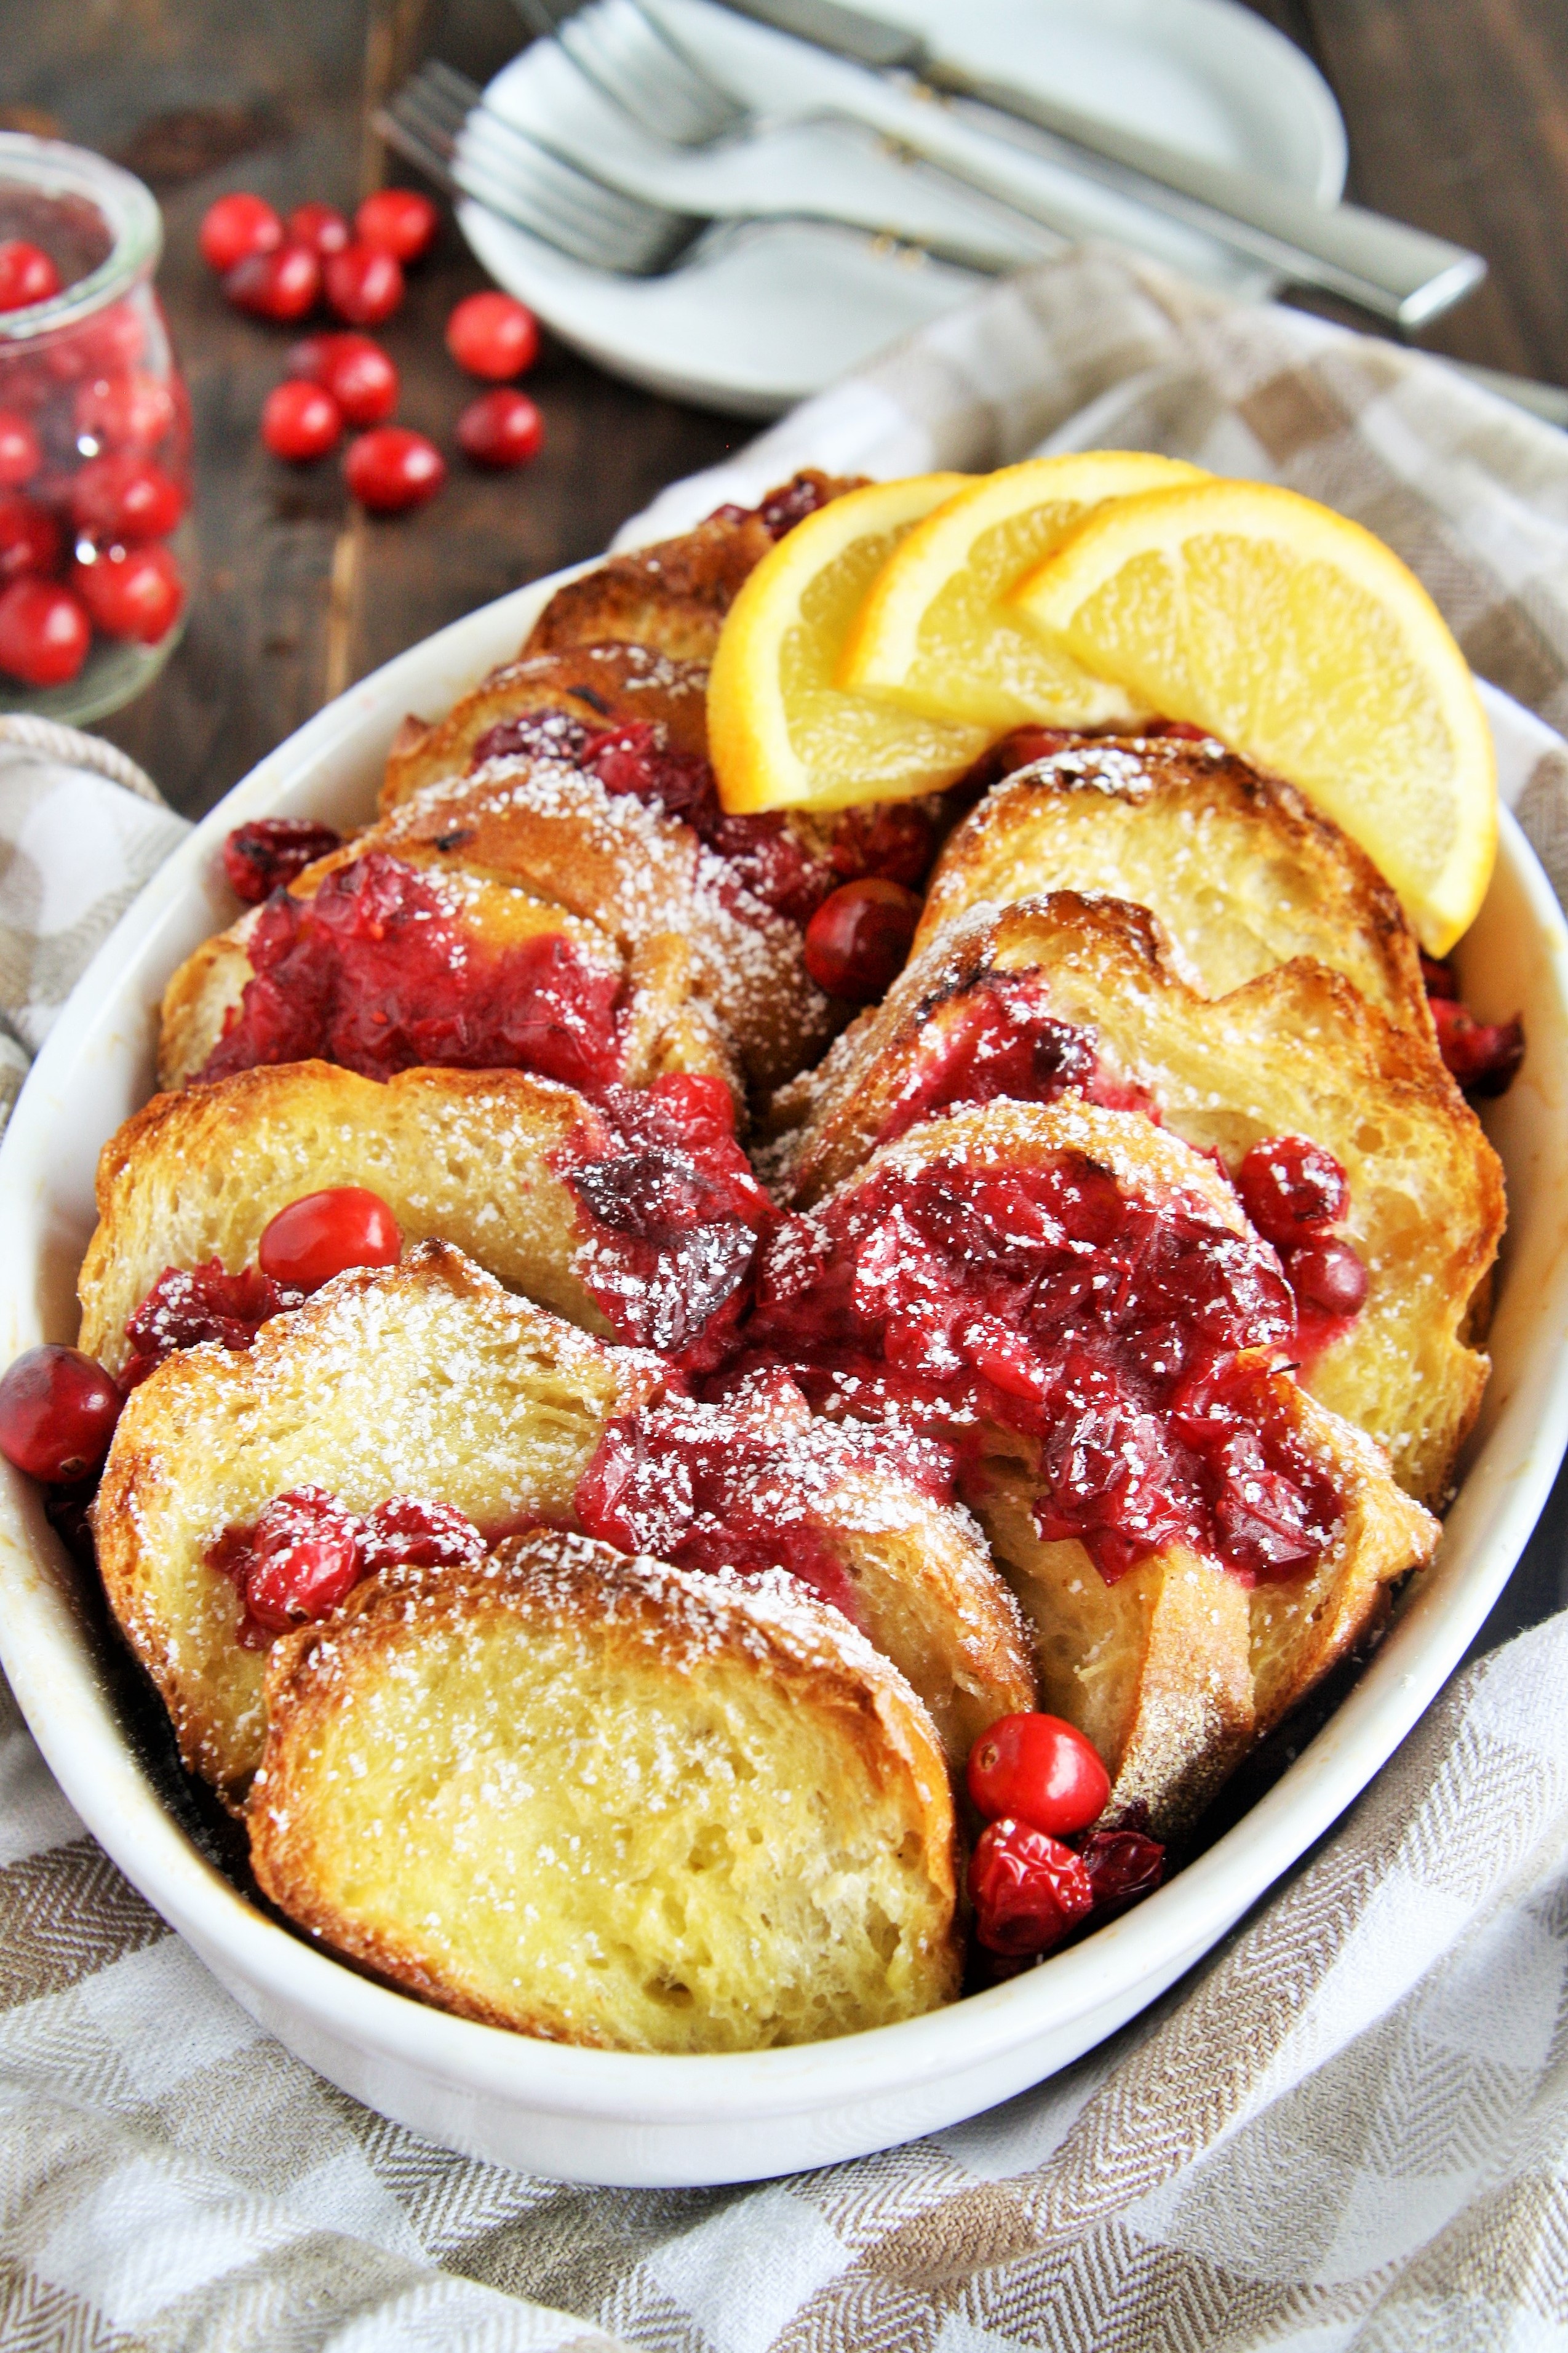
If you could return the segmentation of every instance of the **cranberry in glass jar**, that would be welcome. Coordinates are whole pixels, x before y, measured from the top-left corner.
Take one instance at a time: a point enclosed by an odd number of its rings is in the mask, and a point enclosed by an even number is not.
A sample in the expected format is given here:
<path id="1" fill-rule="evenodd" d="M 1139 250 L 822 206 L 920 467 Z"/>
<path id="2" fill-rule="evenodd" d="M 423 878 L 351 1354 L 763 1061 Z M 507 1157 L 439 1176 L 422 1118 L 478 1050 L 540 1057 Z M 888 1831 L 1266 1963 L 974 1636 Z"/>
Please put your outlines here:
<path id="1" fill-rule="evenodd" d="M 86 724 L 132 701 L 161 669 L 179 638 L 190 598 L 190 410 L 153 280 L 162 247 L 162 220 L 153 195 L 132 175 L 87 151 L 19 133 L 0 133 L 0 246 L 37 248 L 52 266 L 37 281 L 55 290 L 0 309 L 0 453 L 5 457 L 4 590 L 9 597 L 0 632 L 0 708 Z"/>

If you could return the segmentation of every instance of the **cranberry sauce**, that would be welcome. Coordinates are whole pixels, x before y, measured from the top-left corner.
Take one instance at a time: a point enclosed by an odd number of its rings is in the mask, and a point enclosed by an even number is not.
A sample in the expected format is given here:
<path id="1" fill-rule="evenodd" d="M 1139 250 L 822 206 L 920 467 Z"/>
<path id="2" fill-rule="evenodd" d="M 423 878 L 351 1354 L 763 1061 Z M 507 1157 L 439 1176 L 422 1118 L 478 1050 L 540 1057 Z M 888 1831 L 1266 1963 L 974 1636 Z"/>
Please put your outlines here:
<path id="1" fill-rule="evenodd" d="M 1073 1090 L 1110 1107 L 1142 1110 L 1150 1117 L 1159 1116 L 1143 1091 L 1111 1081 L 1100 1067 L 1094 1030 L 1054 1017 L 1048 1010 L 1047 984 L 1038 972 L 987 973 L 943 1018 L 923 1028 L 916 1064 L 876 1139 L 879 1145 L 892 1141 L 915 1124 L 942 1112 L 1005 1098 L 1046 1103 Z"/>
<path id="2" fill-rule="evenodd" d="M 721 506 L 709 520 L 742 523 L 754 518 L 762 522 L 776 543 L 799 522 L 831 501 L 831 493 L 826 478 L 812 470 L 797 473 L 789 482 L 772 491 L 755 510 L 731 503 Z"/>
<path id="3" fill-rule="evenodd" d="M 335 828 L 308 818 L 264 818 L 235 828 L 226 839 L 222 856 L 226 875 L 237 896 L 247 904 L 261 903 L 276 890 L 289 886 L 309 866 L 341 846 L 342 837 Z"/>
<path id="4" fill-rule="evenodd" d="M 330 873 L 313 899 L 297 899 L 279 892 L 267 902 L 247 944 L 253 975 L 198 1078 L 213 1081 L 251 1067 L 320 1057 L 375 1079 L 413 1067 L 520 1068 L 582 1088 L 603 1086 L 619 1077 L 622 1057 L 617 974 L 590 965 L 563 934 L 542 934 L 503 949 L 487 949 L 465 935 L 452 915 L 450 896 L 418 871 L 376 850 Z"/>
<path id="5" fill-rule="evenodd" d="M 460 1566 L 482 1560 L 489 1547 L 479 1528 L 457 1508 L 442 1503 L 395 1495 L 363 1517 L 350 1511 L 324 1489 L 309 1485 L 278 1495 L 249 1527 L 229 1527 L 207 1551 L 208 1565 L 234 1580 L 246 1605 L 237 1639 L 245 1649 L 265 1649 L 281 1630 L 327 1615 L 362 1578 L 391 1566 Z"/>
<path id="6" fill-rule="evenodd" d="M 751 1293 L 759 1239 L 776 1222 L 776 1211 L 734 1138 L 732 1104 L 727 1088 L 716 1078 L 692 1074 L 663 1077 L 643 1091 L 607 1087 L 596 1099 L 603 1128 L 594 1146 L 565 1146 L 553 1159 L 579 1203 L 590 1237 L 578 1268 L 619 1341 L 665 1352 L 685 1371 L 710 1368 L 723 1358 Z"/>
<path id="7" fill-rule="evenodd" d="M 1366 1267 L 1352 1244 L 1330 1231 L 1350 1208 L 1347 1172 L 1331 1154 L 1304 1136 L 1289 1134 L 1262 1140 L 1249 1148 L 1236 1172 L 1237 1191 L 1253 1225 L 1276 1249 L 1296 1303 L 1298 1358 L 1310 1363 L 1346 1332 L 1364 1303 L 1369 1287 Z"/>
<path id="8" fill-rule="evenodd" d="M 1041 1167 L 991 1171 L 948 1154 L 910 1171 L 887 1166 L 852 1193 L 783 1223 L 762 1255 L 756 1312 L 743 1335 L 760 1363 L 767 1352 L 792 1364 L 814 1404 L 830 1415 L 900 1421 L 956 1446 L 961 1481 L 977 1468 L 988 1425 L 1037 1445 L 1044 1484 L 1036 1514 L 1042 1536 L 1079 1538 L 1109 1582 L 1167 1543 L 1182 1538 L 1249 1583 L 1291 1574 L 1320 1554 L 1339 1515 L 1334 1489 L 1296 1442 L 1266 1369 L 1289 1348 L 1296 1329 L 1291 1294 L 1267 1244 L 1223 1227 L 1197 1197 L 1139 1198 L 1084 1155 L 1065 1151 Z"/>
<path id="9" fill-rule="evenodd" d="M 1473 1100 L 1497 1097 L 1507 1092 L 1521 1064 L 1526 1048 L 1522 1024 L 1518 1017 L 1506 1023 L 1489 1024 L 1479 1020 L 1460 1000 L 1458 981 L 1451 966 L 1423 955 L 1420 961 L 1442 1060 L 1466 1094 Z"/>
<path id="10" fill-rule="evenodd" d="M 261 1324 L 304 1303 L 305 1292 L 283 1286 L 254 1267 L 229 1275 L 216 1258 L 188 1270 L 167 1266 L 129 1320 L 126 1332 L 132 1350 L 119 1377 L 124 1389 L 135 1388 L 172 1354 L 205 1342 L 216 1341 L 234 1352 L 249 1348 Z"/>

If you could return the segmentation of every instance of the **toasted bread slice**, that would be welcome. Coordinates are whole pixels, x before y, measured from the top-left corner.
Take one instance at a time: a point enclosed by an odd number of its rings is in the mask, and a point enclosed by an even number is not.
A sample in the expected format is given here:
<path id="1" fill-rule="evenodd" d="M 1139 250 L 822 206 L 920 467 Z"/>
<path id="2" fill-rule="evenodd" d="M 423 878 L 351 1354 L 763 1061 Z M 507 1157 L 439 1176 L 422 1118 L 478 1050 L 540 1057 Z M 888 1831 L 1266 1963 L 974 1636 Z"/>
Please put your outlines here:
<path id="1" fill-rule="evenodd" d="M 579 644 L 519 659 L 495 669 L 438 723 L 405 718 L 394 743 L 379 799 L 383 814 L 426 786 L 468 772 L 484 738 L 505 723 L 528 713 L 556 712 L 595 729 L 639 720 L 654 724 L 671 750 L 706 757 L 706 668 L 635 643 Z"/>
<path id="2" fill-rule="evenodd" d="M 570 1523 L 575 1486 L 608 1421 L 660 1393 L 658 1360 L 604 1345 L 512 1295 L 456 1250 L 435 1241 L 416 1246 L 395 1269 L 354 1271 L 335 1279 L 301 1308 L 266 1324 L 247 1353 L 206 1344 L 167 1360 L 130 1397 L 117 1430 L 95 1505 L 95 1533 L 102 1580 L 118 1623 L 165 1701 L 186 1763 L 232 1798 L 258 1762 L 264 1731 L 262 1655 L 237 1643 L 243 1607 L 237 1588 L 207 1556 L 226 1530 L 249 1526 L 274 1497 L 306 1484 L 324 1488 L 353 1511 L 366 1513 L 396 1493 L 453 1504 L 489 1534 L 540 1518 Z"/>
<path id="3" fill-rule="evenodd" d="M 1148 907 L 1165 927 L 1176 968 L 1208 996 L 1225 995 L 1282 962 L 1308 955 L 1341 972 L 1391 1020 L 1432 1039 L 1417 947 L 1396 898 L 1363 850 L 1294 789 L 1210 741 L 1093 739 L 1044 759 L 998 784 L 949 839 L 931 880 L 915 952 L 969 907 L 1068 889 L 1106 895 Z"/>
<path id="4" fill-rule="evenodd" d="M 125 1324 L 166 1267 L 192 1268 L 216 1258 L 230 1273 L 253 1264 L 261 1231 L 279 1210 L 301 1195 L 334 1186 L 364 1185 L 388 1201 L 407 1245 L 436 1238 L 452 1243 L 508 1287 L 605 1338 L 611 1329 L 574 1269 L 585 1231 L 579 1205 L 552 1157 L 570 1145 L 592 1150 L 604 1129 L 600 1115 L 570 1089 L 516 1073 L 414 1070 L 380 1083 L 324 1062 L 257 1068 L 205 1088 L 159 1095 L 122 1125 L 100 1154 L 97 1183 L 99 1222 L 79 1273 L 80 1347 L 118 1373 L 128 1354 Z"/>
<path id="5" fill-rule="evenodd" d="M 1034 1627 L 1043 1705 L 1078 1724 L 1095 1741 L 1112 1777 L 1112 1814 L 1144 1813 L 1163 1836 L 1189 1825 L 1261 1725 L 1277 1721 L 1375 1619 L 1385 1586 L 1432 1556 L 1437 1523 L 1394 1485 L 1376 1451 L 1355 1430 L 1303 1392 L 1289 1373 L 1247 1359 L 1271 1415 L 1330 1482 L 1338 1503 L 1331 1537 L 1319 1557 L 1290 1577 L 1253 1587 L 1184 1541 L 1171 1541 L 1108 1584 L 1077 1538 L 1042 1539 L 1035 1515 L 1046 1493 L 1039 1441 L 1020 1427 L 982 1416 L 963 1486 Z M 901 1182 L 928 1169 L 1005 1176 L 1079 1155 L 1111 1175 L 1123 1197 L 1197 1214 L 1226 1234 L 1248 1233 L 1235 1193 L 1214 1163 L 1144 1117 L 1068 1097 L 1045 1106 L 1004 1101 L 930 1119 L 879 1152 L 823 1204 L 813 1239 L 795 1246 L 799 1264 L 820 1264 L 827 1299 L 837 1298 L 831 1239 L 835 1218 L 863 1194 L 897 1228 Z M 858 1410 L 854 1387 L 840 1392 L 840 1410 Z"/>
<path id="6" fill-rule="evenodd" d="M 1384 1448 L 1401 1486 L 1436 1509 L 1448 1499 L 1458 1451 L 1475 1419 L 1489 1366 L 1472 1342 L 1505 1220 L 1502 1171 L 1479 1122 L 1426 1039 L 1369 1006 L 1340 973 L 1303 959 L 1273 968 L 1220 998 L 1205 999 L 1173 969 L 1156 921 L 1142 908 L 1061 891 L 1002 908 L 977 906 L 915 956 L 882 1005 L 862 1015 L 811 1075 L 777 1101 L 795 1198 L 808 1204 L 858 1166 L 939 1065 L 995 975 L 1031 975 L 1052 1018 L 1091 1033 L 1104 1079 L 1143 1091 L 1169 1131 L 1235 1169 L 1252 1143 L 1284 1133 L 1303 1134 L 1335 1155 L 1350 1180 L 1350 1208 L 1342 1229 L 1368 1268 L 1371 1291 L 1360 1315 L 1304 1372 L 1304 1386 Z"/>
<path id="7" fill-rule="evenodd" d="M 842 1619 L 781 1577 L 760 1582 L 673 1568 L 572 1537 L 541 1534 L 515 1540 L 479 1570 L 391 1572 L 361 1586 L 332 1621 L 280 1640 L 268 1670 L 268 1742 L 247 1810 L 256 1874 L 265 1892 L 307 1933 L 393 1983 L 459 2014 L 559 2042 L 638 2052 L 712 2052 L 814 2042 L 924 2013 L 958 1991 L 953 1821 L 946 1773 L 928 1717 L 905 1683 Z"/>

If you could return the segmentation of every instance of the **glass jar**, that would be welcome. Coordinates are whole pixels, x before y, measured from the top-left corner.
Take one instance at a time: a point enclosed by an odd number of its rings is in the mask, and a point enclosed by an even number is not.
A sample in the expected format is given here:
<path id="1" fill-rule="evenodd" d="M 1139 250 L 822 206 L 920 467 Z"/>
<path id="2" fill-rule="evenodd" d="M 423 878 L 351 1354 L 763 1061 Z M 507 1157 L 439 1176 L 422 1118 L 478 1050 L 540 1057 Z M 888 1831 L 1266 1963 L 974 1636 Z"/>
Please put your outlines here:
<path id="1" fill-rule="evenodd" d="M 139 180 L 91 153 L 20 133 L 0 133 L 0 248 L 16 240 L 41 250 L 53 265 L 59 290 L 0 313 L 0 708 L 83 724 L 120 707 L 140 692 L 166 661 L 184 627 L 191 574 L 189 405 L 153 279 L 162 248 L 163 225 L 155 198 Z"/>

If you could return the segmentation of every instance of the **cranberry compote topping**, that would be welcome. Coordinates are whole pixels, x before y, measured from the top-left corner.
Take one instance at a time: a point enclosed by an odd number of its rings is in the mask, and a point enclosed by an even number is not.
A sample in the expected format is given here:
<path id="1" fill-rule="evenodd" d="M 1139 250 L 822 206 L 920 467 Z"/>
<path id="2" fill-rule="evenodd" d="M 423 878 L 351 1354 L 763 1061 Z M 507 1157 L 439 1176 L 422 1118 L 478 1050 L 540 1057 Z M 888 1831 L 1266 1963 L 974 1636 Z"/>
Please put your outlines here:
<path id="1" fill-rule="evenodd" d="M 208 1564 L 235 1581 L 246 1607 L 237 1637 L 244 1648 L 265 1649 L 277 1633 L 327 1615 L 363 1577 L 396 1564 L 462 1566 L 481 1560 L 487 1548 L 479 1531 L 461 1512 L 446 1504 L 395 1495 L 366 1516 L 352 1513 L 325 1489 L 309 1485 L 284 1493 L 270 1503 L 250 1528 L 231 1527 L 208 1549 Z"/>
<path id="2" fill-rule="evenodd" d="M 1043 1476 L 1037 1517 L 1042 1536 L 1080 1539 L 1108 1581 L 1177 1538 L 1247 1581 L 1290 1573 L 1321 1550 L 1337 1519 L 1337 1496 L 1298 1443 L 1268 1366 L 1294 1338 L 1293 1302 L 1272 1251 L 1252 1235 L 1231 1232 L 1195 1195 L 1152 1200 L 1124 1192 L 1108 1171 L 1082 1155 L 1064 1150 L 1045 1165 L 993 1171 L 947 1153 L 908 1170 L 893 1165 L 807 1216 L 786 1219 L 763 1247 L 747 1345 L 789 1361 L 821 1409 L 869 1420 L 893 1416 L 959 1445 L 963 1475 L 977 1471 L 989 1426 L 1035 1442 Z"/>
<path id="3" fill-rule="evenodd" d="M 1328 1237 L 1305 1241 L 1282 1255 L 1282 1262 L 1301 1312 L 1312 1311 L 1331 1320 L 1353 1317 L 1364 1303 L 1369 1285 L 1366 1268 L 1352 1246 L 1342 1240 Z"/>
<path id="4" fill-rule="evenodd" d="M 1252 1223 L 1266 1239 L 1284 1249 L 1321 1231 L 1343 1218 L 1350 1199 L 1345 1170 L 1332 1155 L 1303 1136 L 1287 1134 L 1254 1145 L 1244 1156 L 1236 1176 L 1237 1190 Z"/>
<path id="5" fill-rule="evenodd" d="M 1458 999 L 1434 997 L 1431 1003 L 1442 1060 L 1467 1094 L 1477 1098 L 1497 1097 L 1507 1091 L 1522 1062 L 1526 1045 L 1521 1019 L 1497 1024 L 1481 1023 Z"/>
<path id="6" fill-rule="evenodd" d="M 942 1019 L 929 1022 L 922 1030 L 919 1060 L 878 1135 L 878 1144 L 889 1142 L 938 1112 L 1002 1098 L 1045 1103 L 1074 1090 L 1098 1097 L 1100 1071 L 1094 1032 L 1050 1015 L 1045 985 L 1037 974 L 988 973 Z"/>
<path id="7" fill-rule="evenodd" d="M 902 968 L 920 920 L 921 902 L 916 892 L 884 878 L 869 877 L 839 886 L 816 910 L 806 927 L 804 957 L 808 975 L 825 993 L 858 1005 L 879 1000 Z"/>
<path id="8" fill-rule="evenodd" d="M 710 1367 L 722 1358 L 749 1295 L 759 1240 L 777 1216 L 735 1140 L 729 1091 L 716 1079 L 691 1074 L 663 1077 L 643 1091 L 606 1087 L 597 1098 L 604 1125 L 592 1146 L 557 1155 L 556 1165 L 574 1191 L 589 1226 L 589 1240 L 581 1262 L 583 1278 L 621 1341 L 669 1353 L 688 1371 Z"/>
<path id="9" fill-rule="evenodd" d="M 1113 1830 L 1093 1833 L 1078 1851 L 1092 1889 L 1095 1924 L 1114 1917 L 1160 1886 L 1164 1872 L 1164 1848 L 1160 1842 L 1143 1833 L 1129 1830 Z"/>
<path id="10" fill-rule="evenodd" d="M 1092 1910 L 1094 1891 L 1082 1858 L 1058 1840 L 1025 1823 L 1005 1817 L 988 1825 L 975 1845 L 969 1869 L 969 1892 L 974 1905 L 976 1937 L 989 1951 L 1006 1955 L 1037 1955 L 1049 1950 Z"/>
<path id="11" fill-rule="evenodd" d="M 127 1390 L 138 1386 L 169 1356 L 204 1342 L 216 1341 L 234 1352 L 249 1348 L 260 1325 L 272 1316 L 301 1304 L 306 1293 L 283 1285 L 253 1267 L 230 1275 L 216 1258 L 188 1270 L 167 1266 L 127 1323 L 127 1335 L 132 1351 L 121 1377 Z"/>
<path id="12" fill-rule="evenodd" d="M 228 1026 L 198 1075 L 210 1081 L 255 1066 L 320 1057 L 376 1079 L 418 1065 L 465 1068 L 521 1068 L 580 1087 L 605 1086 L 620 1073 L 619 975 L 592 966 L 565 935 L 543 933 L 500 949 L 483 948 L 459 928 L 447 887 L 375 850 L 331 872 L 310 900 L 278 892 L 268 902 L 247 944 L 253 973 Z"/>
<path id="13" fill-rule="evenodd" d="M 775 541 L 781 540 L 800 522 L 830 501 L 828 492 L 821 479 L 807 471 L 795 475 L 790 482 L 772 491 L 756 510 L 731 503 L 718 508 L 711 519 L 739 523 L 754 519 L 761 521 Z"/>
<path id="14" fill-rule="evenodd" d="M 307 867 L 341 846 L 342 836 L 329 826 L 303 818 L 267 818 L 238 826 L 226 836 L 222 855 L 226 874 L 237 897 L 248 903 L 259 903 L 295 880 Z"/>
<path id="15" fill-rule="evenodd" d="M 105 1457 L 124 1400 L 122 1388 L 95 1360 L 75 1348 L 47 1345 L 35 1347 L 15 1360 L 0 1381 L 0 1453 L 26 1474 L 47 1484 L 68 1484 L 94 1473 Z"/>

